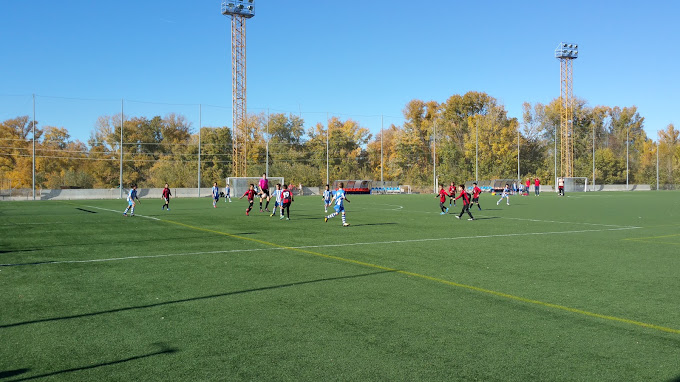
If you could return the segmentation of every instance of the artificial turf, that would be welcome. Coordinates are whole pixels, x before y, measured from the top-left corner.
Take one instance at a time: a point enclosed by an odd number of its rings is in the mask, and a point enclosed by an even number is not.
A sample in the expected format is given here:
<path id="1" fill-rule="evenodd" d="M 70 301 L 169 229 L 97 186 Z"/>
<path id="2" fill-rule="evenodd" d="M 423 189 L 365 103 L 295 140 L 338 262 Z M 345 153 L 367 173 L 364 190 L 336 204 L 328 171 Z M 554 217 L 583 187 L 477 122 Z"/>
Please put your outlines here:
<path id="1" fill-rule="evenodd" d="M 349 227 L 342 227 L 339 216 L 325 223 L 321 197 L 298 197 L 292 206 L 290 222 L 255 211 L 245 217 L 245 200 L 211 206 L 210 199 L 172 199 L 170 211 L 161 211 L 161 199 L 143 199 L 134 217 L 122 217 L 123 200 L 10 202 L 0 204 L 0 380 L 142 380 L 146 381 L 251 380 L 265 381 L 376 380 L 460 380 L 671 381 L 680 379 L 680 195 L 676 192 L 623 192 L 511 197 L 509 205 L 496 205 L 497 198 L 487 193 L 481 196 L 482 212 L 473 207 L 474 221 L 454 219 L 460 206 L 441 216 L 435 195 L 350 195 L 346 205 Z"/>

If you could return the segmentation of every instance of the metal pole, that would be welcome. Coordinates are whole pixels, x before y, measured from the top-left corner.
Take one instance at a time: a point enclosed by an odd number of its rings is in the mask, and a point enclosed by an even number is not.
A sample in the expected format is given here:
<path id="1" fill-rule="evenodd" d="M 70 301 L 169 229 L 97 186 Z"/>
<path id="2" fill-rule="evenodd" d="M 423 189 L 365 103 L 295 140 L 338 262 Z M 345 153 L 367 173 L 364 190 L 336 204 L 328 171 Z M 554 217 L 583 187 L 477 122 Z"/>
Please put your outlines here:
<path id="1" fill-rule="evenodd" d="M 384 187 L 384 183 L 383 172 L 384 174 L 383 167 L 384 164 L 383 159 L 383 123 L 384 125 L 383 115 L 381 115 L 381 149 L 380 153 L 381 157 L 381 166 L 380 164 L 381 172 L 381 187 Z"/>
<path id="2" fill-rule="evenodd" d="M 478 183 L 479 179 L 478 174 L 478 121 L 475 121 L 475 128 L 476 140 L 475 159 L 475 179 Z"/>
<path id="3" fill-rule="evenodd" d="M 520 171 L 520 133 L 519 128 L 518 126 L 517 139 L 517 178 L 519 183 L 521 184 Z"/>
<path id="4" fill-rule="evenodd" d="M 656 189 L 658 192 L 659 188 L 659 143 L 657 140 L 656 147 L 656 181 L 657 185 Z"/>
<path id="5" fill-rule="evenodd" d="M 629 190 L 629 127 L 627 130 L 626 150 L 626 190 Z"/>
<path id="6" fill-rule="evenodd" d="M 32 144 L 33 148 L 32 149 L 32 189 L 33 199 L 35 202 L 36 198 L 35 175 L 36 162 L 35 155 L 35 94 L 33 94 L 33 111 L 32 134 Z"/>
<path id="7" fill-rule="evenodd" d="M 592 190 L 595 191 L 595 125 L 593 125 L 593 133 L 592 152 Z"/>
<path id="8" fill-rule="evenodd" d="M 329 131 L 330 129 L 329 116 L 327 112 L 327 124 L 326 145 L 326 184 L 329 184 Z"/>
<path id="9" fill-rule="evenodd" d="M 202 106 L 203 105 L 199 104 L 199 120 L 198 143 L 198 160 L 197 183 L 197 191 L 199 199 L 201 197 L 200 193 L 201 189 L 201 141 L 202 119 Z"/>
<path id="10" fill-rule="evenodd" d="M 266 177 L 269 177 L 268 165 L 269 159 L 269 139 L 270 141 L 269 132 L 269 126 L 270 120 L 269 107 L 267 110 L 267 123 L 266 152 L 266 169 L 265 174 L 266 172 Z"/>
<path id="11" fill-rule="evenodd" d="M 437 191 L 437 187 L 436 166 L 436 122 L 434 122 L 433 125 L 433 177 L 433 192 L 436 193 Z"/>
<path id="12" fill-rule="evenodd" d="M 119 187 L 120 191 L 120 198 L 123 199 L 123 137 L 124 105 L 124 101 L 125 100 L 121 99 L 121 110 L 120 133 L 120 178 L 119 176 L 120 183 Z"/>
<path id="13" fill-rule="evenodd" d="M 554 137 L 555 135 L 554 142 L 554 191 L 557 192 L 557 129 L 555 126 L 555 130 Z"/>

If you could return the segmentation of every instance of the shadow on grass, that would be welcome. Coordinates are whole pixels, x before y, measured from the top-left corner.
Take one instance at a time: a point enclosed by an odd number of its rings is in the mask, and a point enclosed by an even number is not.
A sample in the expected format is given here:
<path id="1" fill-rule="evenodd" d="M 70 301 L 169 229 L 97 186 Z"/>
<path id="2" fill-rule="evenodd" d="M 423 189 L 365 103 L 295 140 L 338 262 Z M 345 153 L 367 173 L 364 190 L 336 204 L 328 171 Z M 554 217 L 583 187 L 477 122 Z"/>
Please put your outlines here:
<path id="1" fill-rule="evenodd" d="M 670 380 L 667 382 L 680 382 L 680 375 L 678 376 L 677 377 Z"/>
<path id="2" fill-rule="evenodd" d="M 79 210 L 85 212 L 92 213 L 94 214 L 98 212 L 94 211 L 93 211 L 81 208 L 76 208 L 76 210 Z"/>
<path id="3" fill-rule="evenodd" d="M 170 347 L 163 343 L 156 343 L 153 345 L 160 347 L 160 350 L 155 352 L 134 356 L 128 358 L 85 366 L 62 370 L 13 380 L 14 381 L 25 381 L 60 375 L 67 373 L 75 372 L 85 370 L 94 369 L 99 367 L 115 365 L 128 362 L 164 354 L 171 354 L 177 352 L 178 350 Z M 31 369 L 18 369 L 22 374 L 30 370 Z M 12 375 L 8 375 L 7 377 L 18 375 L 19 373 Z M 0 373 L 0 379 L 4 376 Z"/>
<path id="4" fill-rule="evenodd" d="M 4 371 L 0 371 L 0 379 L 14 377 L 18 375 L 23 374 L 31 370 L 29 369 L 23 368 L 25 369 L 10 370 Z"/>
<path id="5" fill-rule="evenodd" d="M 394 270 L 382 271 L 353 275 L 319 279 L 304 281 L 278 285 L 255 288 L 231 292 L 174 300 L 150 304 L 141 305 L 94 312 L 58 317 L 45 318 L 8 324 L 0 325 L 0 328 L 9 328 L 32 324 L 58 321 L 96 316 L 104 314 L 115 313 L 171 305 L 181 303 L 205 300 L 254 292 L 258 292 L 317 283 L 357 278 L 395 272 Z"/>
<path id="6" fill-rule="evenodd" d="M 10 253 L 19 252 L 33 252 L 41 250 L 39 249 L 17 249 L 13 250 L 0 250 L 0 254 Z"/>

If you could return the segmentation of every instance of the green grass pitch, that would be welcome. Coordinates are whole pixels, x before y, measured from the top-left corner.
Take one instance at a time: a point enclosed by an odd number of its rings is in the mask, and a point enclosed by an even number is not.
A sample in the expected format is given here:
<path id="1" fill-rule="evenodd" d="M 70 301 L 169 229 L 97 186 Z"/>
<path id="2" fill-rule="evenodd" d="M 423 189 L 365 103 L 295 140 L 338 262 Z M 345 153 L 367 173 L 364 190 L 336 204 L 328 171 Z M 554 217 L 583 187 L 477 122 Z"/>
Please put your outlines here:
<path id="1" fill-rule="evenodd" d="M 441 216 L 435 195 L 349 196 L 352 203 L 346 204 L 349 227 L 343 227 L 339 216 L 325 223 L 321 197 L 299 197 L 292 205 L 290 222 L 255 210 L 245 217 L 246 200 L 222 201 L 213 209 L 210 199 L 172 199 L 170 212 L 161 211 L 161 199 L 143 199 L 134 217 L 123 218 L 124 200 L 15 202 L 0 202 L 0 381 L 31 380 L 206 381 L 219 380 L 288 381 L 452 381 L 456 380 L 503 381 L 680 381 L 680 194 L 676 192 L 638 192 L 634 193 L 574 193 L 561 198 L 551 193 L 510 199 L 511 205 L 496 205 L 497 196 L 481 195 L 482 211 L 472 210 L 476 220 L 456 219 L 460 206 Z"/>

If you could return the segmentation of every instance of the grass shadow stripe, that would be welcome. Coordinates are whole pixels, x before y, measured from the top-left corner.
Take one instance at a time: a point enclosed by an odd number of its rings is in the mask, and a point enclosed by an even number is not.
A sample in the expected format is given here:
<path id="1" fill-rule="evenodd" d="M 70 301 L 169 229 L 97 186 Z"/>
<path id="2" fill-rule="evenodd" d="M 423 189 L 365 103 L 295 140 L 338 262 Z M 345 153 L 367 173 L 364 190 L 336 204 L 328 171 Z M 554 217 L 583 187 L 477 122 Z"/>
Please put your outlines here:
<path id="1" fill-rule="evenodd" d="M 106 314 L 117 313 L 158 307 L 189 302 L 201 301 L 211 299 L 238 295 L 255 292 L 260 292 L 312 284 L 324 282 L 344 280 L 379 275 L 391 272 L 395 272 L 396 270 L 386 269 L 381 271 L 357 274 L 333 277 L 310 280 L 301 281 L 283 284 L 267 286 L 223 293 L 166 301 L 142 305 L 118 308 L 94 312 L 57 317 L 51 317 L 26 321 L 0 325 L 0 329 L 3 329 L 35 324 L 90 317 Z"/>

